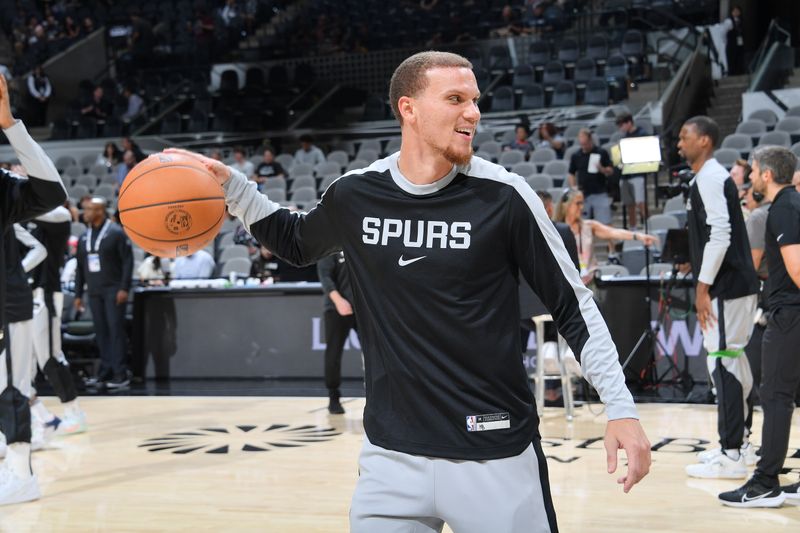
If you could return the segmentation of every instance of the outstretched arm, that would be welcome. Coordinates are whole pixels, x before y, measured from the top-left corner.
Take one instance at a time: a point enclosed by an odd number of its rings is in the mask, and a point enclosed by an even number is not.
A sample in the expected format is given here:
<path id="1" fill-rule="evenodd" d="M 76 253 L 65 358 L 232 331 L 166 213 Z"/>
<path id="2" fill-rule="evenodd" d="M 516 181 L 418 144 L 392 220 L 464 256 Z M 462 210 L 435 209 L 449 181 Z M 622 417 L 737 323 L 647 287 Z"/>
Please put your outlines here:
<path id="1" fill-rule="evenodd" d="M 294 213 L 272 201 L 264 194 L 258 191 L 257 186 L 243 174 L 217 161 L 198 154 L 178 149 L 167 149 L 165 153 L 191 157 L 203 163 L 224 189 L 226 201 L 231 213 L 238 217 L 253 236 L 262 244 L 279 257 L 296 266 L 311 265 L 321 258 L 341 250 L 341 246 L 335 217 L 336 203 L 335 184 L 331 185 L 315 208 L 307 213 Z"/>

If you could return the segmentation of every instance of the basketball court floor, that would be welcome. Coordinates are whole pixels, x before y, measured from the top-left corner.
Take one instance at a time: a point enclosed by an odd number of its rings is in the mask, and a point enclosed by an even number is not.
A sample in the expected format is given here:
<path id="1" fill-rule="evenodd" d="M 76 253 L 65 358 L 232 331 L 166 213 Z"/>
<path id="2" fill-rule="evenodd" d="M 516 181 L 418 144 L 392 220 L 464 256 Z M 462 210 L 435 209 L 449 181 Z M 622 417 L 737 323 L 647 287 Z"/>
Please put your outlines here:
<path id="1" fill-rule="evenodd" d="M 44 498 L 36 502 L 0 508 L 0 531 L 19 533 L 37 532 L 242 531 L 298 533 L 347 531 L 349 502 L 357 477 L 357 460 L 363 435 L 361 415 L 364 398 L 347 399 L 345 416 L 328 416 L 325 398 L 290 397 L 85 397 L 80 400 L 90 420 L 89 433 L 56 439 L 54 448 L 33 455 Z M 683 468 L 693 460 L 695 449 L 708 447 L 715 439 L 716 414 L 713 405 L 646 404 L 639 407 L 644 426 L 654 446 L 652 473 L 627 496 L 615 482 L 616 476 L 607 474 L 602 439 L 605 421 L 598 405 L 580 407 L 573 423 L 567 424 L 560 408 L 547 408 L 541 427 L 550 470 L 551 485 L 562 532 L 761 532 L 800 531 L 800 507 L 788 506 L 773 510 L 724 508 L 716 501 L 717 492 L 738 486 L 742 481 L 692 480 L 685 476 Z M 796 471 L 783 479 L 795 481 L 800 470 L 800 414 L 795 414 L 792 440 L 786 467 Z M 760 442 L 761 413 L 756 414 L 754 442 Z M 44 398 L 48 408 L 59 410 L 52 398 Z"/>

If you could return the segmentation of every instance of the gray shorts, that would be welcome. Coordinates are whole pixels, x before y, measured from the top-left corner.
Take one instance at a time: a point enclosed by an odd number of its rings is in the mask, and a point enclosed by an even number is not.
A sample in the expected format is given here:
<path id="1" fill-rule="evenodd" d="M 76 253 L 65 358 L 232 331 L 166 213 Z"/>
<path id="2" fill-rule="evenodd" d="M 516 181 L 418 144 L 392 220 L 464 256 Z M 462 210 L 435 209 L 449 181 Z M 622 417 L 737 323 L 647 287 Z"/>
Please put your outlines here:
<path id="1" fill-rule="evenodd" d="M 557 525 L 549 489 L 546 462 L 538 439 L 517 456 L 485 461 L 453 460 L 412 455 L 385 449 L 372 444 L 365 436 L 359 460 L 359 476 L 350 511 L 350 533 L 424 533 L 441 532 L 445 522 L 456 533 L 557 533 Z"/>
<path id="2" fill-rule="evenodd" d="M 645 177 L 632 177 L 634 178 L 622 179 L 621 182 L 621 198 L 623 205 L 629 206 L 627 205 L 641 204 L 645 202 Z"/>
<path id="3" fill-rule="evenodd" d="M 611 199 L 608 194 L 604 193 L 585 195 L 584 217 L 606 224 L 610 224 L 612 220 L 611 209 Z"/>

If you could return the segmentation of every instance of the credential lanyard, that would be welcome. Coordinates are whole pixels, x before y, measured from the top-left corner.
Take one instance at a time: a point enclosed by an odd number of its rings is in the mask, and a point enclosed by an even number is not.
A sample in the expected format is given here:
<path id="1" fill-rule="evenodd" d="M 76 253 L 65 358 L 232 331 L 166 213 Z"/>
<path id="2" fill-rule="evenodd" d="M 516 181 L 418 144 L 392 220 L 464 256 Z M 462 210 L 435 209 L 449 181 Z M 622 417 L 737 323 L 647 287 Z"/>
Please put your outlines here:
<path id="1" fill-rule="evenodd" d="M 99 251 L 100 245 L 107 231 L 110 222 L 107 218 L 98 235 L 94 248 L 95 253 Z M 93 230 L 91 226 L 90 226 L 87 233 L 86 244 L 86 249 L 88 255 L 93 252 L 91 245 L 92 234 Z"/>

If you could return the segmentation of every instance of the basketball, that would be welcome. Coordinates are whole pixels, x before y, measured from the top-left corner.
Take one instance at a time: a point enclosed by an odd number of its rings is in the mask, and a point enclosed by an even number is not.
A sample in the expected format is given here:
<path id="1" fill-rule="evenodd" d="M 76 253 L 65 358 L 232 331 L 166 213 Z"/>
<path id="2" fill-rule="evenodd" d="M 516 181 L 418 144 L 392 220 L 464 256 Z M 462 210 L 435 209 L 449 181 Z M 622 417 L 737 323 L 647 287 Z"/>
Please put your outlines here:
<path id="1" fill-rule="evenodd" d="M 216 236 L 223 223 L 226 209 L 223 190 L 208 170 L 199 161 L 177 154 L 158 153 L 151 156 L 134 167 L 127 175 L 120 190 L 118 202 L 121 223 L 131 240 L 146 251 L 159 257 L 172 258 L 190 255 L 203 248 Z"/>

